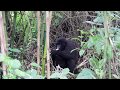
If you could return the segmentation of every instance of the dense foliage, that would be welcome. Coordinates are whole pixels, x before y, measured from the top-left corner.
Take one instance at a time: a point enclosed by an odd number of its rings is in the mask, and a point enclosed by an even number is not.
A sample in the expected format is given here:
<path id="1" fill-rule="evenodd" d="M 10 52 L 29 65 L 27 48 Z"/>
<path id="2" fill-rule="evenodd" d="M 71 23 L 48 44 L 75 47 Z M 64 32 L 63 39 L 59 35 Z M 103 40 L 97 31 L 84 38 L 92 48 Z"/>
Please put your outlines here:
<path id="1" fill-rule="evenodd" d="M 80 58 L 77 68 L 79 69 L 80 73 L 76 75 L 72 73 L 70 73 L 68 68 L 63 69 L 59 66 L 55 68 L 52 65 L 52 61 L 51 64 L 51 74 L 50 78 L 69 79 L 105 79 L 110 78 L 108 79 L 114 78 L 119 79 L 120 77 L 120 43 L 120 24 L 119 26 L 120 20 L 120 12 L 118 11 L 54 11 L 52 15 L 52 20 L 50 30 L 50 37 L 46 38 L 46 12 L 41 10 L 40 15 L 40 21 L 41 19 L 40 28 L 40 64 L 37 63 L 37 43 L 38 43 L 37 39 L 38 27 L 37 29 L 38 23 L 38 19 L 36 13 L 36 11 L 5 11 L 3 19 L 5 20 L 6 24 L 5 24 L 7 39 L 7 45 L 8 51 L 7 55 L 0 54 L 0 62 L 5 64 L 7 67 L 7 74 L 2 78 L 5 79 L 44 79 L 46 76 L 47 71 L 46 68 L 46 62 L 47 54 L 46 56 L 47 51 L 46 44 L 46 39 L 50 40 L 50 49 L 54 48 L 55 44 L 54 43 L 57 38 L 61 36 L 72 39 L 79 43 L 79 48 L 75 48 L 80 51 L 79 52 Z M 40 73 L 38 73 L 37 68 L 40 68 Z M 2 70 L 2 65 L 1 67 L 1 72 Z"/>

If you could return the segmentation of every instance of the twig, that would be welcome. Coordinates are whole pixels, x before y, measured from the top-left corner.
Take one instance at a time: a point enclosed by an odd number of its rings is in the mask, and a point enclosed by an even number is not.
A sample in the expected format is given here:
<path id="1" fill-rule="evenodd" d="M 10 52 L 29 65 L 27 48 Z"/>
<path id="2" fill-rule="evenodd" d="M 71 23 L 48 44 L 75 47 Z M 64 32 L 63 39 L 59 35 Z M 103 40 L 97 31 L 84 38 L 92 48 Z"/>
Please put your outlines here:
<path id="1" fill-rule="evenodd" d="M 76 68 L 79 68 L 89 62 L 86 60 L 83 61 L 83 62 L 79 64 Z"/>

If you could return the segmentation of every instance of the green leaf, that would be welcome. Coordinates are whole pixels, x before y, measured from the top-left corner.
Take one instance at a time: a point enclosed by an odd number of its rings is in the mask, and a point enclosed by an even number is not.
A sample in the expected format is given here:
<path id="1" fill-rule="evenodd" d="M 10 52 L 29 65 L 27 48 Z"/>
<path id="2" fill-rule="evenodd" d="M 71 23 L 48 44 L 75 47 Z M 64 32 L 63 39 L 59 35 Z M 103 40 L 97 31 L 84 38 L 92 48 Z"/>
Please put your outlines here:
<path id="1" fill-rule="evenodd" d="M 78 75 L 76 79 L 95 79 L 95 75 L 94 77 L 93 73 L 94 75 L 93 71 L 87 68 L 84 68 Z"/>
<path id="2" fill-rule="evenodd" d="M 35 78 L 37 75 L 37 71 L 34 69 L 30 69 L 32 70 L 29 70 L 25 73 L 27 73 L 33 77 Z"/>
<path id="3" fill-rule="evenodd" d="M 93 57 L 89 59 L 90 64 L 94 69 L 99 68 L 99 61 L 94 57 Z"/>
<path id="4" fill-rule="evenodd" d="M 100 47 L 102 47 L 104 43 L 102 41 L 101 43 L 101 39 L 99 42 L 95 44 L 95 48 L 97 53 L 100 55 L 102 50 L 102 48 Z"/>
<path id="5" fill-rule="evenodd" d="M 96 72 L 97 76 L 99 76 L 100 79 L 102 79 L 104 75 L 104 71 L 101 69 L 95 69 L 95 74 Z"/>
<path id="6" fill-rule="evenodd" d="M 112 59 L 113 58 L 113 54 L 112 47 L 110 44 L 108 47 L 107 54 L 109 59 Z"/>
<path id="7" fill-rule="evenodd" d="M 35 67 L 40 67 L 37 63 L 33 62 L 30 64 Z"/>
<path id="8" fill-rule="evenodd" d="M 82 49 L 79 51 L 79 55 L 82 56 L 84 54 L 85 50 Z"/>
<path id="9" fill-rule="evenodd" d="M 93 20 L 95 23 L 99 23 L 100 24 L 104 22 L 103 17 L 99 16 Z"/>
<path id="10" fill-rule="evenodd" d="M 119 43 L 116 45 L 119 50 L 120 48 L 120 43 Z"/>
<path id="11" fill-rule="evenodd" d="M 93 36 L 92 39 L 94 44 L 96 44 L 101 40 L 101 36 L 97 35 L 95 36 Z"/>
<path id="12" fill-rule="evenodd" d="M 99 61 L 99 69 L 103 69 L 102 68 L 104 65 L 105 64 L 104 59 L 103 59 Z"/>
<path id="13" fill-rule="evenodd" d="M 69 79 L 67 77 L 58 72 L 53 73 L 50 77 L 51 78 L 59 79 L 57 78 L 64 79 Z"/>
<path id="14" fill-rule="evenodd" d="M 67 68 L 66 68 L 62 70 L 62 75 L 67 75 L 68 74 L 70 70 Z"/>
<path id="15" fill-rule="evenodd" d="M 15 70 L 15 75 L 20 76 L 18 77 L 23 77 L 25 79 L 32 79 L 34 78 L 30 75 L 26 73 L 25 72 L 18 69 Z"/>
<path id="16" fill-rule="evenodd" d="M 51 78 L 60 78 L 61 74 L 58 72 L 53 73 L 50 77 Z"/>
<path id="17" fill-rule="evenodd" d="M 104 33 L 105 29 L 103 28 L 97 28 L 97 30 L 99 33 L 101 39 L 104 39 L 105 34 Z"/>
<path id="18" fill-rule="evenodd" d="M 56 15 L 60 18 L 61 18 L 63 17 L 64 16 L 60 14 L 62 13 L 56 13 Z"/>
<path id="19" fill-rule="evenodd" d="M 13 48 L 8 48 L 8 50 L 11 50 L 9 51 L 19 53 L 22 52 L 18 49 L 15 48 L 11 49 Z"/>
<path id="20" fill-rule="evenodd" d="M 20 68 L 21 66 L 21 65 L 20 61 L 15 59 L 16 60 L 12 60 L 6 61 L 6 63 L 7 65 L 13 68 Z"/>
<path id="21" fill-rule="evenodd" d="M 96 31 L 96 29 L 92 28 L 91 30 L 90 28 L 90 33 L 92 33 Z"/>
<path id="22" fill-rule="evenodd" d="M 26 75 L 26 73 L 18 69 L 15 70 L 15 75 L 16 75 L 20 77 L 25 77 Z"/>
<path id="23" fill-rule="evenodd" d="M 63 72 L 57 72 L 57 71 L 50 76 L 50 78 L 52 78 L 59 79 L 57 78 L 64 79 L 68 79 L 67 76 L 68 72 L 69 74 L 69 70 L 70 69 L 66 68 L 61 71 Z"/>
<path id="24" fill-rule="evenodd" d="M 91 36 L 87 43 L 87 47 L 90 48 L 94 45 L 92 37 Z"/>
<path id="25" fill-rule="evenodd" d="M 12 74 L 13 73 L 9 73 L 6 75 L 2 77 L 5 79 L 16 79 L 16 75 Z"/>
<path id="26" fill-rule="evenodd" d="M 8 57 L 6 55 L 0 54 L 0 62 L 2 62 Z"/>

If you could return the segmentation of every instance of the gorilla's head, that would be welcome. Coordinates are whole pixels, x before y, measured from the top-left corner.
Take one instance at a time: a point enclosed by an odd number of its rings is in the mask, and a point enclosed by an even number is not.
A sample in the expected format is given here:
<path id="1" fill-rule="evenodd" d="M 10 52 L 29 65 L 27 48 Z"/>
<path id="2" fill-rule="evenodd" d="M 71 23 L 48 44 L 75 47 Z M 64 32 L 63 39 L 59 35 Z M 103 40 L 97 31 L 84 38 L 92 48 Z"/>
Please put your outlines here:
<path id="1" fill-rule="evenodd" d="M 56 43 L 56 50 L 58 50 L 63 51 L 67 45 L 67 42 L 65 38 L 62 37 L 58 39 Z"/>

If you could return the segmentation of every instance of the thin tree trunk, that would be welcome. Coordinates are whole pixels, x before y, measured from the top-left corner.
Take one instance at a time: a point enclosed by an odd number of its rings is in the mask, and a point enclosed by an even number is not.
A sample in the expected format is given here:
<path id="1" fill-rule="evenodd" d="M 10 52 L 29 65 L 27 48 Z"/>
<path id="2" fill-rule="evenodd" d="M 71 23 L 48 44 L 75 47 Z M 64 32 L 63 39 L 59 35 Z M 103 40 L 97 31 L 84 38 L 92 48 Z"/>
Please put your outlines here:
<path id="1" fill-rule="evenodd" d="M 41 65 L 40 64 L 40 26 L 41 22 L 40 15 L 40 11 L 37 11 L 37 27 L 38 31 L 37 36 L 37 64 Z M 38 70 L 38 74 L 40 74 L 40 68 L 38 66 L 37 72 Z"/>
<path id="2" fill-rule="evenodd" d="M 7 46 L 6 39 L 7 41 L 6 37 L 6 33 L 4 25 L 5 24 L 4 21 L 3 17 L 4 18 L 3 16 L 4 14 L 1 10 L 0 12 L 0 34 L 1 48 L 1 52 L 3 55 L 7 55 Z M 3 74 L 3 76 L 6 75 L 6 66 L 3 62 L 2 64 Z M 2 15 L 2 13 L 3 13 L 3 14 Z"/>
<path id="3" fill-rule="evenodd" d="M 111 79 L 112 78 L 112 74 L 111 74 L 112 72 L 111 72 L 111 60 L 112 58 L 110 58 L 108 57 L 108 48 L 110 48 L 109 46 L 111 46 L 111 49 L 112 49 L 112 46 L 110 45 L 109 38 L 110 36 L 109 36 L 109 28 L 110 28 L 110 17 L 108 16 L 108 12 L 107 11 L 103 11 L 103 15 L 104 15 L 104 28 L 105 28 L 105 51 L 104 51 L 104 59 L 105 59 L 105 63 L 108 62 L 109 68 L 108 72 L 109 72 L 109 79 Z M 105 66 L 104 69 L 105 69 Z M 112 53 L 112 52 L 111 52 Z M 105 64 L 106 65 L 106 64 Z"/>
<path id="4" fill-rule="evenodd" d="M 46 38 L 47 52 L 47 79 L 50 79 L 50 56 L 49 49 L 50 51 L 49 46 L 49 35 L 51 22 L 52 16 L 52 11 L 48 12 L 50 11 L 46 11 Z"/>
<path id="5" fill-rule="evenodd" d="M 12 34 L 11 39 L 11 48 L 14 48 L 14 38 L 16 37 L 14 37 L 16 29 L 16 23 L 17 11 L 14 11 L 14 15 L 13 22 Z M 13 53 L 12 52 L 12 54 L 13 54 Z"/>

